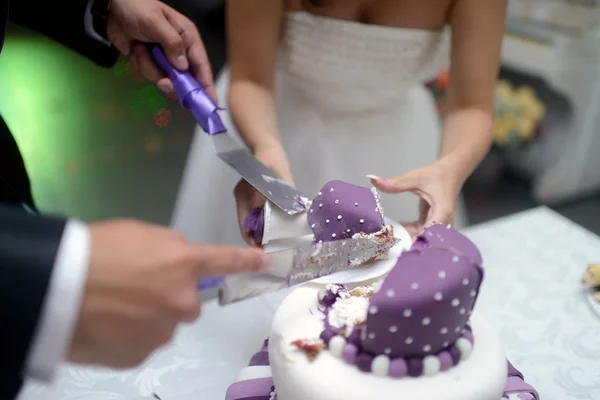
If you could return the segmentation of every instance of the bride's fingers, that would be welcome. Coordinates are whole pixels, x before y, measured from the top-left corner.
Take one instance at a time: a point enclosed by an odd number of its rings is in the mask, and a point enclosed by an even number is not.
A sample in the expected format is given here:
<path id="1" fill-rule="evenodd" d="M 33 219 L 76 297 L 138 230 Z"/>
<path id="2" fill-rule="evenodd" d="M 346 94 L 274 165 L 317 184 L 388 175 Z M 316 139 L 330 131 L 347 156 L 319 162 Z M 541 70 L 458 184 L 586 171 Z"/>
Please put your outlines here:
<path id="1" fill-rule="evenodd" d="M 417 174 L 412 173 L 408 173 L 403 175 L 386 179 L 373 175 L 367 175 L 367 177 L 371 182 L 374 187 L 383 192 L 388 193 L 415 192 L 419 190 L 421 180 Z"/>

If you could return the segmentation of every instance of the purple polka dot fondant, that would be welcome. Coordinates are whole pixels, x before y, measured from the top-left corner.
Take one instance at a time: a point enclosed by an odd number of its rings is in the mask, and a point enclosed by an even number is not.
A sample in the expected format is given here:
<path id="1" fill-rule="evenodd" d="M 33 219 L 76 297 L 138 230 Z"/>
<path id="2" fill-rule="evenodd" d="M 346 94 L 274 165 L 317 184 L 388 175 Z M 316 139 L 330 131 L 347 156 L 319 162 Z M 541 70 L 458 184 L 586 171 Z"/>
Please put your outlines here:
<path id="1" fill-rule="evenodd" d="M 451 357 L 453 366 L 454 365 L 457 365 L 459 362 L 461 358 L 461 353 L 457 346 L 452 346 L 448 351 Z"/>
<path id="2" fill-rule="evenodd" d="M 329 329 L 326 329 L 321 333 L 320 338 L 325 344 L 326 345 L 328 345 L 330 341 L 333 337 L 337 335 L 333 330 Z"/>
<path id="3" fill-rule="evenodd" d="M 407 363 L 404 359 L 400 358 L 391 361 L 389 369 L 389 374 L 391 377 L 398 378 L 402 378 L 408 375 L 408 367 Z"/>
<path id="4" fill-rule="evenodd" d="M 411 250 L 419 250 L 423 249 L 427 247 L 427 245 L 426 241 L 421 239 L 421 236 L 416 239 L 411 248 Z"/>
<path id="5" fill-rule="evenodd" d="M 437 355 L 440 361 L 440 369 L 441 371 L 445 371 L 449 369 L 453 366 L 453 362 L 452 357 L 448 351 L 442 351 Z"/>
<path id="6" fill-rule="evenodd" d="M 319 195 L 315 197 L 308 212 L 308 220 L 317 241 L 333 241 L 351 237 L 358 233 L 374 233 L 382 230 L 384 225 L 383 216 L 374 193 L 370 188 L 353 185 L 342 181 L 337 180 L 326 183 L 321 190 Z"/>
<path id="7" fill-rule="evenodd" d="M 372 354 L 384 354 L 385 349 L 389 349 L 387 354 L 392 358 L 422 357 L 429 354 L 434 354 L 442 350 L 445 342 L 454 343 L 461 335 L 477 298 L 471 294 L 478 291 L 483 277 L 481 266 L 450 249 L 439 247 L 427 247 L 421 250 L 406 252 L 401 255 L 396 265 L 385 279 L 379 291 L 370 298 L 370 305 L 377 312 L 368 314 L 366 323 L 367 337 L 363 342 L 364 350 Z M 444 232 L 454 237 L 461 234 L 451 229 L 444 228 Z M 399 330 L 389 328 L 393 326 L 402 328 Z"/>
<path id="8" fill-rule="evenodd" d="M 363 372 L 371 372 L 371 366 L 373 358 L 372 356 L 366 353 L 361 353 L 357 355 L 356 360 L 356 364 L 359 369 Z"/>
<path id="9" fill-rule="evenodd" d="M 424 368 L 423 359 L 421 358 L 411 358 L 407 360 L 407 372 L 408 376 L 413 377 L 418 377 L 422 375 L 423 373 L 423 366 Z"/>
<path id="10" fill-rule="evenodd" d="M 434 247 L 449 248 L 465 257 L 469 258 L 471 261 L 480 266 L 482 265 L 482 256 L 475 244 L 462 234 L 448 225 L 438 224 L 434 224 L 424 230 L 413 245 L 413 249 L 421 249 L 429 247 Z"/>
<path id="11" fill-rule="evenodd" d="M 342 352 L 342 357 L 347 363 L 352 365 L 356 364 L 357 360 L 357 347 L 350 343 L 348 343 L 344 345 Z"/>

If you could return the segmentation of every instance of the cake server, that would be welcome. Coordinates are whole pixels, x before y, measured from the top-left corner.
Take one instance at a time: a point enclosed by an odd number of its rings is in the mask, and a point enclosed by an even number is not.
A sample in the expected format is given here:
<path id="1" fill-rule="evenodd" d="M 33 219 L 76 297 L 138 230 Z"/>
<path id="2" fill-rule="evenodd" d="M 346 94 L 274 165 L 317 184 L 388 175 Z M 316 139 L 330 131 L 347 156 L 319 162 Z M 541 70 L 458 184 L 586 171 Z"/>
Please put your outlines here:
<path id="1" fill-rule="evenodd" d="M 172 80 L 176 94 L 183 107 L 190 110 L 195 119 L 202 128 L 211 138 L 214 151 L 217 156 L 240 174 L 243 178 L 272 202 L 287 213 L 293 215 L 305 211 L 305 207 L 300 200 L 301 194 L 271 170 L 257 160 L 245 146 L 228 134 L 227 130 L 218 114 L 219 109 L 208 96 L 197 81 L 189 71 L 180 71 L 171 65 L 160 46 L 154 45 L 150 50 L 155 61 L 168 77 Z"/>
<path id="2" fill-rule="evenodd" d="M 365 238 L 356 238 L 313 244 L 271 253 L 271 265 L 268 270 L 258 274 L 254 273 L 239 274 L 227 276 L 219 287 L 219 305 L 226 305 L 261 295 L 266 293 L 278 291 L 287 288 L 338 272 L 361 267 L 367 262 L 373 260 L 398 243 L 399 238 L 389 242 L 389 248 L 382 249 L 382 245 Z"/>

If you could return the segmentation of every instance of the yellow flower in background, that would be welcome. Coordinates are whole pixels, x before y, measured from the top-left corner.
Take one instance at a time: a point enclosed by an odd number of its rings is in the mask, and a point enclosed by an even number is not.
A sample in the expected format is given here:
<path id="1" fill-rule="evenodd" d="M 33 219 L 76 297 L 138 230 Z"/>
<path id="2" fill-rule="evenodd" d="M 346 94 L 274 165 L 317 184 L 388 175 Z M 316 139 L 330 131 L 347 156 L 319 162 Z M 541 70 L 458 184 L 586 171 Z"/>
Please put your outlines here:
<path id="1" fill-rule="evenodd" d="M 520 111 L 522 113 L 528 116 L 537 120 L 543 117 L 545 110 L 544 106 L 537 98 L 532 88 L 526 86 L 522 86 L 515 91 L 514 96 L 514 101 L 515 105 Z"/>
<path id="2" fill-rule="evenodd" d="M 510 103 L 513 96 L 513 91 L 514 91 L 512 86 L 509 82 L 504 80 L 500 80 L 497 84 L 495 90 L 496 101 L 497 100 L 507 103 Z"/>
<path id="3" fill-rule="evenodd" d="M 545 113 L 545 107 L 538 99 L 533 88 L 526 86 L 521 86 L 515 89 L 509 81 L 502 80 L 497 83 L 495 90 L 494 138 L 496 143 L 500 145 L 508 143 L 514 138 L 522 142 L 529 142 L 534 138 L 538 121 L 542 118 Z"/>
<path id="4" fill-rule="evenodd" d="M 525 116 L 521 116 L 516 119 L 515 123 L 516 129 L 518 133 L 520 138 L 526 141 L 530 141 L 533 137 L 535 133 L 536 124 L 536 120 Z"/>
<path id="5" fill-rule="evenodd" d="M 494 120 L 493 126 L 494 132 L 494 140 L 499 143 L 505 143 L 509 141 L 510 137 L 510 133 L 514 128 L 514 119 L 510 116 L 497 116 Z"/>

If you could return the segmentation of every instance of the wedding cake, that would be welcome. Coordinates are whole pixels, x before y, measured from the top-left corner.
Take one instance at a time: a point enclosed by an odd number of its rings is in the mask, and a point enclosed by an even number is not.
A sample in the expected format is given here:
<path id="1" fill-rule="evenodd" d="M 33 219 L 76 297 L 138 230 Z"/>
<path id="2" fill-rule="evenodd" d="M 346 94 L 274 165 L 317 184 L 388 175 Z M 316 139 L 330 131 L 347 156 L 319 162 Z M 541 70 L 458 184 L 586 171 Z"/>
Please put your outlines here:
<path id="1" fill-rule="evenodd" d="M 396 256 L 389 247 L 395 231 L 385 221 L 376 191 L 339 181 L 327 183 L 316 198 L 308 203 L 304 221 L 312 230 L 311 240 L 316 242 L 355 237 L 370 237 L 382 250 L 377 258 L 369 260 L 366 270 L 385 264 L 391 266 L 378 276 L 365 274 L 365 279 L 342 283 L 311 282 L 294 290 L 283 300 L 274 317 L 270 337 L 227 391 L 226 400 L 377 400 L 385 398 L 459 400 L 497 400 L 502 398 L 539 399 L 537 392 L 524 382 L 522 375 L 506 361 L 499 336 L 485 318 L 473 311 L 484 275 L 481 254 L 471 241 L 448 225 L 437 224 L 427 228 L 411 246 L 404 246 L 405 251 Z M 246 222 L 257 242 L 264 243 L 270 229 L 269 215 L 257 210 Z"/>

